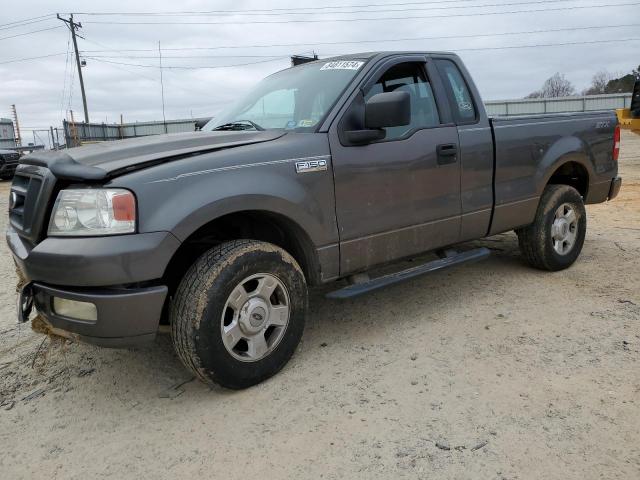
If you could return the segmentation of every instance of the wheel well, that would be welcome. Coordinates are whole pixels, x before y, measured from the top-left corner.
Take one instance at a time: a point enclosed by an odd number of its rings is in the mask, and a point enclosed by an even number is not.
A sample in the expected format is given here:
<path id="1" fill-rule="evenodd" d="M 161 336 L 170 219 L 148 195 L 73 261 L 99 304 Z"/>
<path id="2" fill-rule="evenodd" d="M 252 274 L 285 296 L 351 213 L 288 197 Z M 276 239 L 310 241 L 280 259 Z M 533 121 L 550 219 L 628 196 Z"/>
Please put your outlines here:
<path id="1" fill-rule="evenodd" d="M 589 183 L 589 176 L 585 167 L 579 163 L 571 161 L 559 166 L 549 179 L 547 184 L 559 184 L 573 186 L 581 195 L 584 199 L 586 197 Z"/>
<path id="2" fill-rule="evenodd" d="M 220 217 L 204 225 L 188 237 L 173 256 L 166 269 L 163 280 L 169 289 L 169 295 L 173 294 L 182 278 L 188 269 L 200 255 L 214 246 L 227 241 L 239 239 L 249 239 L 270 242 L 282 248 L 295 258 L 301 267 L 309 284 L 318 284 L 319 272 L 313 244 L 304 230 L 294 222 L 284 216 L 270 212 L 258 211 L 242 211 Z"/>

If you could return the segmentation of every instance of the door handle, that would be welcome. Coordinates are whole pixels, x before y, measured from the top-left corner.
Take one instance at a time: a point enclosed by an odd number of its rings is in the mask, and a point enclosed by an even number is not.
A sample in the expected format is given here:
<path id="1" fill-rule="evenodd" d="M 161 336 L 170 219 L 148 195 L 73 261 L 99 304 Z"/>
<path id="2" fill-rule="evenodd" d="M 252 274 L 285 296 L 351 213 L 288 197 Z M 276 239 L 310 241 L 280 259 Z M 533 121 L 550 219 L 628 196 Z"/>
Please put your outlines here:
<path id="1" fill-rule="evenodd" d="M 456 144 L 441 144 L 436 146 L 437 156 L 437 161 L 439 165 L 442 165 L 454 163 L 457 161 L 457 157 L 458 149 Z"/>

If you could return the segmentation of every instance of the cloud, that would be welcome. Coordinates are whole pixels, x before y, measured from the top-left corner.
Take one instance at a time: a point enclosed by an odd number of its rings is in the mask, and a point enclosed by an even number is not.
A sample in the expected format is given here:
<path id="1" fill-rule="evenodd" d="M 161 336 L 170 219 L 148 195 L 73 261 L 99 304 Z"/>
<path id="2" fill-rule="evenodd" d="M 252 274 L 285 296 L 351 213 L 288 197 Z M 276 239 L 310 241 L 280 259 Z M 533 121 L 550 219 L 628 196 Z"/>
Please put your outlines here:
<path id="1" fill-rule="evenodd" d="M 506 36 L 334 45 L 305 45 L 323 42 L 372 40 L 499 33 L 604 25 L 640 23 L 640 8 L 633 6 L 526 13 L 511 15 L 477 16 L 426 19 L 421 16 L 578 6 L 586 4 L 575 0 L 517 6 L 472 8 L 468 5 L 511 4 L 525 0 L 462 0 L 445 3 L 387 7 L 407 11 L 375 13 L 378 8 L 357 8 L 370 12 L 353 14 L 349 17 L 385 17 L 385 21 L 271 24 L 173 25 L 121 25 L 90 23 L 97 21 L 155 21 L 155 17 L 103 17 L 75 15 L 83 24 L 80 50 L 107 50 L 83 54 L 88 66 L 83 67 L 91 121 L 117 122 L 122 113 L 126 121 L 162 119 L 162 112 L 159 68 L 108 63 L 115 62 L 144 65 L 158 65 L 157 42 L 162 41 L 165 66 L 217 66 L 262 61 L 254 65 L 211 69 L 166 69 L 163 76 L 167 119 L 211 116 L 264 76 L 289 65 L 288 56 L 313 49 L 322 56 L 376 50 L 460 51 L 485 99 L 519 98 L 538 88 L 545 79 L 557 71 L 562 72 L 580 89 L 587 86 L 594 72 L 604 69 L 614 72 L 628 72 L 640 62 L 637 55 L 639 42 L 632 42 L 495 50 L 489 47 L 585 41 L 634 37 L 638 27 Z M 10 104 L 16 104 L 24 128 L 59 126 L 67 110 L 73 109 L 76 120 L 82 118 L 82 107 L 77 77 L 72 70 L 73 58 L 64 54 L 38 60 L 0 65 L 0 117 L 10 117 Z M 62 11 L 143 12 L 265 9 L 265 3 L 254 0 L 240 2 L 194 0 L 179 2 L 160 0 L 149 1 L 57 1 L 55 7 Z M 56 29 L 0 41 L 0 62 L 67 51 L 69 35 L 67 29 Z M 51 2 L 44 0 L 14 3 L 7 22 L 51 13 Z M 283 16 L 243 16 L 212 15 L 189 17 L 158 17 L 157 21 L 209 22 L 262 20 L 273 21 Z M 246 48 L 176 51 L 169 48 L 261 45 L 294 43 L 294 47 Z M 61 22 L 53 19 L 14 29 L 0 30 L 0 37 L 57 25 Z M 267 8 L 315 7 L 327 4 L 308 1 L 304 2 L 270 1 Z M 349 15 L 321 15 L 311 13 L 288 18 L 344 18 Z M 382 3 L 382 1 L 349 0 L 348 4 Z M 271 61 L 265 57 L 246 58 L 250 56 L 274 55 L 284 57 Z M 404 20 L 389 20 L 388 17 L 410 17 Z M 423 8 L 447 7 L 439 10 L 417 10 Z M 144 52 L 119 52 L 123 50 L 151 50 Z"/>

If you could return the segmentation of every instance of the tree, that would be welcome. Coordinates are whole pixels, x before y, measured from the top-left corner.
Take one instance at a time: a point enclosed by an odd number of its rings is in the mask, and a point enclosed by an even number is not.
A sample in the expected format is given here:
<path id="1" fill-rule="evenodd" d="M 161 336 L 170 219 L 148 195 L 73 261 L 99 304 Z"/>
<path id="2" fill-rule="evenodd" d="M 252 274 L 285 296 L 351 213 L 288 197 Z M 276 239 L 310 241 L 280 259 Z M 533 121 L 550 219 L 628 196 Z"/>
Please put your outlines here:
<path id="1" fill-rule="evenodd" d="M 606 88 L 612 79 L 612 75 L 605 70 L 601 70 L 595 74 L 592 78 L 591 86 L 584 91 L 582 95 L 595 95 L 608 93 Z"/>
<path id="2" fill-rule="evenodd" d="M 618 74 L 619 76 L 615 77 L 604 71 L 599 72 L 594 75 L 591 86 L 582 93 L 585 95 L 608 94 L 619 93 L 628 93 L 633 91 L 633 87 L 636 79 L 640 79 L 640 65 L 637 69 L 633 69 L 631 73 L 624 75 Z"/>
<path id="3" fill-rule="evenodd" d="M 562 74 L 556 73 L 546 80 L 540 90 L 531 93 L 525 98 L 550 98 L 570 96 L 575 95 L 576 91 L 574 85 Z"/>
<path id="4" fill-rule="evenodd" d="M 609 81 L 606 86 L 605 93 L 623 93 L 632 92 L 634 84 L 637 78 L 640 78 L 640 65 L 637 70 L 632 70 L 631 74 L 627 74 L 618 78 L 614 78 Z"/>

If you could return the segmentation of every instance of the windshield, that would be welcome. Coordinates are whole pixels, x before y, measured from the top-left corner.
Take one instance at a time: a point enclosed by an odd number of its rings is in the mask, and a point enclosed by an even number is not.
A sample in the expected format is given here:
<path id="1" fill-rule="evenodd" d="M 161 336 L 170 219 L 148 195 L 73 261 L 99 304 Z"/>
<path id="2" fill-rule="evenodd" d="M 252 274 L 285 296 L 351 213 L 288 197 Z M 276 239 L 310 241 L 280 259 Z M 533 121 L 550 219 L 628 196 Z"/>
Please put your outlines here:
<path id="1" fill-rule="evenodd" d="M 228 109 L 205 125 L 202 130 L 249 130 L 284 129 L 305 132 L 313 131 L 365 62 L 360 60 L 340 60 L 325 62 L 313 62 L 278 72 L 262 80 L 246 95 Z"/>

